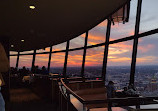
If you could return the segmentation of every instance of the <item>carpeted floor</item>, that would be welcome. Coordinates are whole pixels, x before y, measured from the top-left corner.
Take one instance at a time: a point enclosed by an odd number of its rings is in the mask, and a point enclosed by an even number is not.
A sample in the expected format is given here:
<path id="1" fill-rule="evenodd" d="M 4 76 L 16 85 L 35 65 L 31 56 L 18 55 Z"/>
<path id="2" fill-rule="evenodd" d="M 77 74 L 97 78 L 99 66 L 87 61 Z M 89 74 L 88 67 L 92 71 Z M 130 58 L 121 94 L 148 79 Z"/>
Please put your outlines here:
<path id="1" fill-rule="evenodd" d="M 11 92 L 11 98 L 10 111 L 58 111 L 56 106 L 54 105 L 56 104 L 49 103 L 40 99 L 39 97 L 30 90 L 27 88 L 20 88 L 18 89 L 11 89 L 10 94 Z"/>

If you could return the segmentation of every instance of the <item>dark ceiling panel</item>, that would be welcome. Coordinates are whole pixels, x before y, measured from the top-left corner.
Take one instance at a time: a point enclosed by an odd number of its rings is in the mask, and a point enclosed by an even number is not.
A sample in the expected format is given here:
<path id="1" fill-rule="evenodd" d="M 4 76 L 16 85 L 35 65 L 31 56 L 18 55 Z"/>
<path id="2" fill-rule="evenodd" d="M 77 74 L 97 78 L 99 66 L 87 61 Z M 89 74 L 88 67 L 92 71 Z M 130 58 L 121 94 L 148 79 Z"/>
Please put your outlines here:
<path id="1" fill-rule="evenodd" d="M 61 43 L 71 39 L 83 33 L 92 28 L 101 22 L 105 19 L 111 14 L 112 14 L 122 6 L 129 0 L 1 0 L 0 3 L 0 36 L 2 35 L 9 36 L 10 38 L 10 45 L 14 45 L 15 46 L 11 48 L 11 50 L 20 51 L 25 51 L 29 50 L 38 49 Z M 31 5 L 35 6 L 35 9 L 30 9 L 29 6 Z M 24 42 L 20 41 L 24 39 Z"/>

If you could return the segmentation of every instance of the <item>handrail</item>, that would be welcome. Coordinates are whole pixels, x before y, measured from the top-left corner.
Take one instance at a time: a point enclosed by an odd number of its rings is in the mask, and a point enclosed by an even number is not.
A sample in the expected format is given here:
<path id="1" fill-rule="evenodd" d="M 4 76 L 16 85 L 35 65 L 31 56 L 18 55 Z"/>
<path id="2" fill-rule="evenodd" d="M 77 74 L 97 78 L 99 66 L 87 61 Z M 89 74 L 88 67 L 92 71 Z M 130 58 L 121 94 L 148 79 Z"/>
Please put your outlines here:
<path id="1" fill-rule="evenodd" d="M 59 89 L 62 94 L 64 97 L 64 98 L 68 100 L 68 99 L 64 94 L 62 89 L 60 85 L 59 88 Z"/>
<path id="2" fill-rule="evenodd" d="M 83 103 L 85 102 L 86 101 L 74 92 L 68 87 L 67 86 L 64 82 L 62 78 L 61 77 L 61 82 L 68 92 L 70 93 L 75 97 L 82 103 Z"/>
<path id="3" fill-rule="evenodd" d="M 149 99 L 158 99 L 158 97 L 133 97 L 119 98 L 109 98 L 105 100 L 93 100 L 87 101 L 83 99 L 83 98 L 78 95 L 73 91 L 65 84 L 63 80 L 65 79 L 61 79 L 61 82 L 68 92 L 78 99 L 81 103 L 86 104 L 95 104 L 93 103 L 97 104 L 100 103 L 115 102 L 120 100 L 124 100 L 122 99 L 126 100 L 126 99 L 130 100 L 135 99 L 140 100 L 144 99 L 142 100 Z"/>
<path id="4" fill-rule="evenodd" d="M 86 104 L 92 104 L 97 103 L 95 104 L 102 103 L 107 103 L 109 101 L 107 100 L 93 100 L 87 101 L 83 99 L 83 98 L 78 95 L 73 91 L 65 84 L 63 80 L 65 79 L 63 78 L 61 78 L 61 82 L 68 92 L 78 99 L 81 103 Z"/>
<path id="5" fill-rule="evenodd" d="M 85 108 L 87 106 L 85 105 L 95 104 L 106 103 L 110 106 L 107 108 L 111 108 L 111 105 L 108 103 L 112 103 L 115 102 L 113 103 L 117 102 L 116 103 L 121 101 L 121 100 L 129 102 L 131 99 L 131 101 L 136 100 L 138 101 L 134 103 L 132 103 L 132 104 L 139 108 L 140 105 L 144 103 L 145 102 L 142 103 L 141 101 L 146 101 L 151 100 L 158 99 L 158 97 L 132 97 L 118 98 L 108 98 L 104 100 L 85 100 L 77 94 L 66 85 L 64 81 L 64 78 L 61 78 L 60 80 L 62 85 L 66 88 L 66 92 L 67 90 L 69 94 L 71 94 L 82 103 Z M 150 103 L 146 103 L 144 104 L 148 104 Z M 116 104 L 115 108 L 117 106 Z M 83 82 L 85 82 L 84 80 Z M 154 104 L 153 102 L 152 104 Z"/>

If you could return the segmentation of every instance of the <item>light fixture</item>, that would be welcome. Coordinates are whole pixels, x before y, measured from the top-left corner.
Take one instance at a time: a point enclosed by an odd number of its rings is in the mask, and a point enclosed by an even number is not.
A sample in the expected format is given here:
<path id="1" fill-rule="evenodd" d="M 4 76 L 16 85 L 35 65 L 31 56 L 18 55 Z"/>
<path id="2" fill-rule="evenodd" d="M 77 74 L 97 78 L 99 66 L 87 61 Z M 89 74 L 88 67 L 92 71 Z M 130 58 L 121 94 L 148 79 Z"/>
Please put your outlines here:
<path id="1" fill-rule="evenodd" d="M 11 45 L 11 47 L 14 47 L 14 45 Z"/>
<path id="2" fill-rule="evenodd" d="M 35 6 L 32 5 L 28 7 L 31 9 L 35 9 Z"/>
<path id="3" fill-rule="evenodd" d="M 24 42 L 24 40 L 21 40 L 21 42 Z"/>

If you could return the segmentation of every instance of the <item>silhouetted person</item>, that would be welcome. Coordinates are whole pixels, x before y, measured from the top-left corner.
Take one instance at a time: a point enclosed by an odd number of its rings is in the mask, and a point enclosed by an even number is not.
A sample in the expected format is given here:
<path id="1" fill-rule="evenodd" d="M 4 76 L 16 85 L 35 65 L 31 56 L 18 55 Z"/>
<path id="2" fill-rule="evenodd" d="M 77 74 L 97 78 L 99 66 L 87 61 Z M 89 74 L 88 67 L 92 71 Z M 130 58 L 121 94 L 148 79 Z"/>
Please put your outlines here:
<path id="1" fill-rule="evenodd" d="M 127 90 L 129 89 L 126 87 L 122 88 L 124 89 L 122 92 L 122 96 L 124 97 L 128 96 Z"/>
<path id="2" fill-rule="evenodd" d="M 38 66 L 35 66 L 35 74 L 40 74 L 40 70 Z"/>
<path id="3" fill-rule="evenodd" d="M 23 66 L 21 74 L 24 76 L 27 76 L 28 72 L 25 66 Z"/>
<path id="4" fill-rule="evenodd" d="M 41 74 L 45 74 L 44 75 L 48 74 L 48 72 L 45 66 L 43 66 L 41 72 Z"/>
<path id="5" fill-rule="evenodd" d="M 37 72 L 34 70 L 36 70 L 34 65 L 31 69 L 31 72 L 33 73 Z"/>
<path id="6" fill-rule="evenodd" d="M 113 81 L 109 81 L 108 85 L 107 86 L 107 98 L 113 98 L 115 95 L 116 89 L 115 91 L 114 82 Z M 112 111 L 111 106 L 112 108 L 112 103 L 110 101 L 108 104 L 108 111 Z"/>
<path id="7" fill-rule="evenodd" d="M 135 97 L 139 96 L 136 92 L 135 88 L 134 88 L 133 84 L 132 84 L 128 86 L 128 88 L 127 92 L 128 96 L 135 96 L 133 97 L 137 96 Z"/>
<path id="8" fill-rule="evenodd" d="M 115 95 L 116 89 L 115 91 L 114 82 L 113 81 L 109 81 L 108 85 L 107 86 L 107 97 L 109 98 L 113 98 Z"/>

